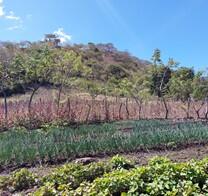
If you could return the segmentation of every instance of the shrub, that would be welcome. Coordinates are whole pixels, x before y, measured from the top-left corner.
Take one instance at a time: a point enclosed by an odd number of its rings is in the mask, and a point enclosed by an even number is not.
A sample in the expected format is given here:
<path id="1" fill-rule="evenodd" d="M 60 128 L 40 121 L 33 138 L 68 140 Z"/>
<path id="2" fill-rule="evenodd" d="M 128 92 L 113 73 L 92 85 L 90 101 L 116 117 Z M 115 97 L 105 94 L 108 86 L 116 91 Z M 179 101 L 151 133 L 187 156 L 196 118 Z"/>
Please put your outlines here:
<path id="1" fill-rule="evenodd" d="M 153 158 L 149 160 L 148 164 L 149 166 L 153 166 L 165 164 L 169 164 L 170 162 L 170 160 L 165 157 L 162 157 L 157 156 L 153 157 Z"/>
<path id="2" fill-rule="evenodd" d="M 32 195 L 37 196 L 53 196 L 57 195 L 58 191 L 56 189 L 55 191 L 54 184 L 49 182 L 47 183 L 39 189 Z"/>
<path id="3" fill-rule="evenodd" d="M 0 190 L 6 190 L 9 182 L 9 177 L 5 176 L 0 176 Z"/>
<path id="4" fill-rule="evenodd" d="M 37 184 L 38 180 L 37 177 L 30 172 L 26 169 L 21 169 L 21 170 L 14 172 L 11 176 L 11 184 L 15 192 L 16 191 L 26 190 L 32 187 Z"/>
<path id="5" fill-rule="evenodd" d="M 162 196 L 164 195 L 168 196 L 185 195 L 189 196 L 200 195 L 206 195 L 208 192 L 208 171 L 207 173 L 208 158 L 201 161 L 192 161 L 185 163 L 173 163 L 169 160 L 165 158 L 157 157 L 154 158 L 149 161 L 148 165 L 140 167 L 135 167 L 130 170 L 124 169 L 123 166 L 130 161 L 115 155 L 110 162 L 92 163 L 88 165 L 74 164 L 67 164 L 54 170 L 53 173 L 44 177 L 37 183 L 37 179 L 29 171 L 25 169 L 20 170 L 14 173 L 9 177 L 0 177 L 0 187 L 4 192 L 4 190 L 12 192 L 31 188 L 36 185 L 39 186 L 38 190 L 30 194 L 37 196 L 54 196 L 58 195 L 89 196 L 125 196 L 148 195 L 153 196 L 158 195 Z M 10 187 L 14 187 L 12 191 Z"/>
<path id="6" fill-rule="evenodd" d="M 124 168 L 122 169 L 127 169 L 127 170 L 134 167 L 134 163 L 131 161 L 130 161 L 124 157 L 119 155 L 117 155 L 113 157 L 110 162 L 111 162 L 112 165 L 114 169 L 119 169 Z"/>
<path id="7" fill-rule="evenodd" d="M 51 189 L 51 185 L 53 184 L 53 186 L 54 190 L 58 190 L 63 191 L 67 189 L 76 189 L 81 183 L 85 181 L 92 182 L 95 178 L 100 177 L 105 173 L 111 171 L 111 167 L 107 164 L 101 162 L 99 163 L 92 163 L 88 165 L 74 164 L 67 164 L 57 169 L 50 175 L 46 176 L 43 180 L 43 184 L 46 188 L 46 190 Z M 50 184 L 49 188 L 46 187 Z"/>

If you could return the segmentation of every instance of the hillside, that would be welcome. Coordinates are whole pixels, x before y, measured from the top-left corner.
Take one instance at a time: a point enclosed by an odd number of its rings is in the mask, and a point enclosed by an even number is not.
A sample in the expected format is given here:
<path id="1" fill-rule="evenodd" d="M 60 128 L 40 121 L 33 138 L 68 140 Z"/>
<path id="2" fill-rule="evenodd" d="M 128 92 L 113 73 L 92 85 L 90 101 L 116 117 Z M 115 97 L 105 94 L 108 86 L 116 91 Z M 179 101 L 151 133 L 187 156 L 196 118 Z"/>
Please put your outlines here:
<path id="1" fill-rule="evenodd" d="M 94 79 L 106 81 L 110 76 L 113 76 L 119 79 L 120 78 L 129 77 L 131 76 L 133 72 L 144 71 L 146 67 L 150 64 L 148 61 L 139 59 L 139 58 L 133 56 L 127 52 L 120 51 L 115 48 L 112 43 L 104 44 L 96 44 L 90 43 L 87 45 L 74 45 L 70 47 L 70 48 L 74 50 L 82 56 L 84 63 L 88 66 L 92 68 L 93 72 Z"/>
<path id="2" fill-rule="evenodd" d="M 80 78 L 82 83 L 90 82 L 90 85 L 98 84 L 98 86 L 105 84 L 110 79 L 114 78 L 118 80 L 126 78 L 130 79 L 135 72 L 139 73 L 144 71 L 148 66 L 150 62 L 143 60 L 131 55 L 127 52 L 121 51 L 114 47 L 114 45 L 110 43 L 104 44 L 99 44 L 89 43 L 85 45 L 83 44 L 77 44 L 61 46 L 56 46 L 53 41 L 44 41 L 31 43 L 27 41 L 21 43 L 5 42 L 0 42 L 0 61 L 7 66 L 13 63 L 22 68 L 28 64 L 34 63 L 30 61 L 28 55 L 31 55 L 34 60 L 37 64 L 41 58 L 48 58 L 47 63 L 51 64 L 55 67 L 59 67 L 60 68 L 66 66 L 64 69 L 68 69 L 68 72 L 73 69 L 73 64 L 77 64 L 69 59 L 65 60 L 64 65 L 60 65 L 62 56 L 66 54 L 70 54 L 70 52 L 74 52 L 75 56 L 73 57 L 75 61 L 80 58 L 80 65 L 79 70 L 74 73 L 67 76 L 69 78 L 73 78 L 79 82 Z M 29 82 L 27 82 L 23 74 L 24 82 L 18 83 L 18 85 L 9 85 L 6 91 L 7 95 L 8 96 L 19 93 L 23 93 L 30 90 L 31 76 L 28 77 Z M 42 78 L 37 78 L 33 79 L 41 83 L 41 86 L 46 87 L 50 86 L 51 82 L 47 80 L 47 76 L 43 76 L 44 72 L 44 68 L 42 67 L 43 74 L 40 74 Z M 44 48 L 47 47 L 49 52 L 51 56 L 47 57 L 48 54 L 44 54 Z M 82 74 L 84 68 L 90 70 L 90 74 Z M 51 68 L 54 73 L 59 72 L 58 68 Z M 77 84 L 77 90 L 81 90 L 81 86 Z M 34 64 L 35 65 L 30 65 L 31 67 L 38 66 Z M 3 94 L 1 91 L 0 95 L 3 96 Z"/>

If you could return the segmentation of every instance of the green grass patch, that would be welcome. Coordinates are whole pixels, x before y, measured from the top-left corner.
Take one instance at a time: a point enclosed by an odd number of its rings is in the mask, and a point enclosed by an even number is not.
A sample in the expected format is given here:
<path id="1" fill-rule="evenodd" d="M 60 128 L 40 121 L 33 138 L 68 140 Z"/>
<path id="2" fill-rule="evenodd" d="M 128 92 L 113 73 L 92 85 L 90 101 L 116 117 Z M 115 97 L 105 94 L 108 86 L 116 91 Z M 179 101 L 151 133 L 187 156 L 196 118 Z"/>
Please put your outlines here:
<path id="1" fill-rule="evenodd" d="M 143 120 L 141 121 L 128 121 L 95 125 L 84 125 L 76 128 L 64 127 L 50 127 L 38 130 L 28 131 L 14 130 L 0 134 L 0 166 L 15 165 L 20 165 L 26 163 L 32 164 L 35 163 L 55 162 L 57 161 L 92 155 L 99 155 L 114 154 L 124 152 L 132 152 L 137 150 L 161 147 L 175 147 L 179 145 L 189 144 L 195 142 L 208 142 L 208 126 L 200 122 L 196 123 L 185 123 L 175 124 L 169 121 L 150 120 L 152 121 Z"/>

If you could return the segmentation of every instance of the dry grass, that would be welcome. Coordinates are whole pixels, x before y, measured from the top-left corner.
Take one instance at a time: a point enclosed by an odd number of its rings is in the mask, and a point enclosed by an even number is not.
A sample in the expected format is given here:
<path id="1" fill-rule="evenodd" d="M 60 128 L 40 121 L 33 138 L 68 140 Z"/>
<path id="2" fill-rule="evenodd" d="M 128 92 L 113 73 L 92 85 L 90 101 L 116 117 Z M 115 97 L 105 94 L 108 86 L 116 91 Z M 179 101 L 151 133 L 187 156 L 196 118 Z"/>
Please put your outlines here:
<path id="1" fill-rule="evenodd" d="M 106 121 L 128 120 L 130 119 L 134 120 L 139 119 L 164 119 L 165 115 L 165 111 L 163 103 L 159 101 L 155 101 L 143 102 L 141 106 L 141 111 L 139 114 L 139 106 L 133 99 L 129 99 L 126 105 L 126 98 L 107 97 L 107 103 L 103 95 L 97 96 L 94 101 L 89 94 L 75 91 L 64 90 L 61 97 L 59 112 L 57 109 L 57 89 L 51 89 L 41 88 L 35 96 L 32 105 L 32 115 L 29 116 L 27 107 L 30 95 L 29 92 L 24 95 L 18 95 L 8 98 L 8 109 L 9 109 L 7 126 L 10 127 L 17 125 L 31 124 L 31 128 L 36 128 L 42 124 L 54 121 L 63 121 L 69 123 L 101 122 Z M 167 103 L 169 110 L 168 119 L 185 119 L 187 116 L 185 103 L 169 101 Z M 195 108 L 200 106 L 200 102 L 192 102 L 189 113 L 191 118 L 197 119 L 197 115 L 194 109 Z M 0 105 L 0 127 L 5 128 L 4 109 L 3 102 Z M 199 110 L 200 118 L 205 118 L 206 109 L 205 105 Z M 32 124 L 28 120 L 32 120 Z"/>

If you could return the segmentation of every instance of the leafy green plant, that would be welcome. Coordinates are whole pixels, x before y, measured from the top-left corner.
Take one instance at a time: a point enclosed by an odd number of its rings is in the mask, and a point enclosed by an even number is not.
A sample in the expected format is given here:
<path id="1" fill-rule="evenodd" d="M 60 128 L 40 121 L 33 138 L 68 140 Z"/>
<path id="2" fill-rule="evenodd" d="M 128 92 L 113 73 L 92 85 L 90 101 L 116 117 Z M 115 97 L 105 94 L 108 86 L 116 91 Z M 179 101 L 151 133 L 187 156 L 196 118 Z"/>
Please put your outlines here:
<path id="1" fill-rule="evenodd" d="M 54 185 L 53 183 L 49 182 L 47 183 L 36 191 L 35 192 L 33 195 L 36 196 L 54 196 L 58 194 L 58 192 L 59 191 L 55 190 Z"/>
<path id="2" fill-rule="evenodd" d="M 105 173 L 111 171 L 111 166 L 101 162 L 102 163 L 92 163 L 88 165 L 84 166 L 80 164 L 67 164 L 62 167 L 56 169 L 51 175 L 44 177 L 43 182 L 43 184 L 50 182 L 50 183 L 54 184 L 54 188 L 59 190 L 63 188 L 63 185 L 67 185 L 67 186 L 72 188 L 73 189 L 77 188 L 82 182 L 87 181 L 91 182 L 96 178 L 101 176 Z"/>
<path id="3" fill-rule="evenodd" d="M 155 156 L 155 158 L 154 156 L 151 160 L 150 158 L 149 165 L 151 166 L 155 166 L 163 164 L 169 164 L 170 162 L 170 160 L 164 157 Z"/>
<path id="4" fill-rule="evenodd" d="M 38 180 L 37 177 L 30 172 L 26 169 L 21 169 L 21 170 L 14 172 L 11 176 L 11 185 L 14 190 L 17 191 L 25 190 L 30 188 L 31 187 L 32 187 L 37 184 Z"/>
<path id="5" fill-rule="evenodd" d="M 134 167 L 134 163 L 131 161 L 130 161 L 124 157 L 119 155 L 117 155 L 113 157 L 110 162 L 111 162 L 111 163 L 113 167 L 113 168 L 117 169 L 121 169 L 121 168 L 125 169 L 129 169 Z"/>
<path id="6" fill-rule="evenodd" d="M 9 183 L 9 177 L 5 176 L 0 176 L 0 190 L 4 190 L 8 188 L 7 187 Z"/>
<path id="7" fill-rule="evenodd" d="M 129 170 L 124 169 L 121 167 L 114 167 L 112 160 L 106 162 L 92 163 L 88 165 L 76 164 L 66 164 L 56 169 L 50 174 L 39 179 L 39 184 L 33 174 L 24 169 L 18 171 L 7 177 L 0 177 L 0 184 L 1 190 L 6 190 L 12 193 L 15 193 L 22 190 L 30 189 L 30 195 L 40 196 L 44 196 L 48 195 L 52 196 L 61 195 L 89 196 L 109 196 L 119 195 L 123 196 L 144 195 L 156 196 L 154 195 L 168 196 L 185 195 L 189 196 L 196 195 L 206 195 L 208 192 L 208 174 L 207 170 L 208 160 L 207 158 L 201 161 L 196 161 L 192 160 L 186 163 L 173 163 L 165 157 L 153 157 L 146 166 L 135 167 Z M 117 163 L 124 162 L 124 159 L 117 156 L 112 159 Z M 39 188 L 34 191 L 32 188 L 37 185 Z M 125 162 L 130 162 L 129 160 L 125 160 Z"/>

